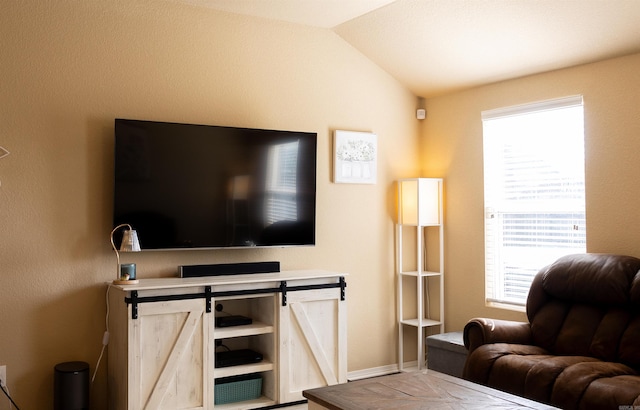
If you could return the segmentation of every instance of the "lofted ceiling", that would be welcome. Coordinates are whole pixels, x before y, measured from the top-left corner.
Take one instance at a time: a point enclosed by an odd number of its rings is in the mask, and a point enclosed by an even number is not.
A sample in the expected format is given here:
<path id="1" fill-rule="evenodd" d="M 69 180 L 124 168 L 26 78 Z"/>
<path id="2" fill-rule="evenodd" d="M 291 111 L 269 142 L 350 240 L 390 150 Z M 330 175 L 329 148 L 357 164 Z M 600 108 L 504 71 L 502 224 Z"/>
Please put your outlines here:
<path id="1" fill-rule="evenodd" d="M 418 96 L 427 98 L 484 84 L 640 52 L 640 0 L 173 0 L 223 11 L 330 29 L 386 71 Z"/>

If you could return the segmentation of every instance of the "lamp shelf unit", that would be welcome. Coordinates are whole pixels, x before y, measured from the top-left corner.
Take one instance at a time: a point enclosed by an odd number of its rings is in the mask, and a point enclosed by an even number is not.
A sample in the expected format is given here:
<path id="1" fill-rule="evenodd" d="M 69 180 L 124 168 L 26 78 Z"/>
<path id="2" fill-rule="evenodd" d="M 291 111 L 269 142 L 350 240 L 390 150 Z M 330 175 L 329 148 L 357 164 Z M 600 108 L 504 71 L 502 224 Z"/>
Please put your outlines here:
<path id="1" fill-rule="evenodd" d="M 398 180 L 398 222 L 396 226 L 396 239 L 398 323 L 398 366 L 400 371 L 421 370 L 426 367 L 426 337 L 429 332 L 445 333 L 444 314 L 444 251 L 443 178 L 411 178 Z M 407 327 L 414 328 L 417 335 L 416 342 L 416 358 L 417 366 L 405 366 L 405 331 Z M 437 263 L 431 263 L 427 269 L 427 256 L 437 258 Z M 410 241 L 405 241 L 405 233 L 414 233 Z M 416 301 L 409 300 L 405 294 L 411 292 Z M 438 235 L 426 235 L 429 230 L 436 230 Z M 438 300 L 437 305 L 431 301 L 436 294 Z M 405 270 L 405 263 L 411 263 L 411 268 Z M 410 256 L 406 255 L 410 250 L 414 251 Z"/>

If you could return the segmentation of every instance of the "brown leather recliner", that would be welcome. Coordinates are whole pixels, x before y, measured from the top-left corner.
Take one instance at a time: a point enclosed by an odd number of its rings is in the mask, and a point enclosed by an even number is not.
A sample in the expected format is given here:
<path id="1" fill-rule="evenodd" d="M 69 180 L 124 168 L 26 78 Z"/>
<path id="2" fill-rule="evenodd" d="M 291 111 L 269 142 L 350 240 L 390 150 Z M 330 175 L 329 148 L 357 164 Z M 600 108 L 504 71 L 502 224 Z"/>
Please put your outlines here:
<path id="1" fill-rule="evenodd" d="M 640 272 L 640 259 L 629 256 L 601 254 L 580 254 L 563 257 L 537 274 L 531 286 L 526 305 L 528 323 L 478 318 L 470 320 L 464 328 L 464 342 L 469 351 L 463 374 L 465 379 L 565 409 L 608 409 L 617 410 L 623 406 L 640 406 Z"/>

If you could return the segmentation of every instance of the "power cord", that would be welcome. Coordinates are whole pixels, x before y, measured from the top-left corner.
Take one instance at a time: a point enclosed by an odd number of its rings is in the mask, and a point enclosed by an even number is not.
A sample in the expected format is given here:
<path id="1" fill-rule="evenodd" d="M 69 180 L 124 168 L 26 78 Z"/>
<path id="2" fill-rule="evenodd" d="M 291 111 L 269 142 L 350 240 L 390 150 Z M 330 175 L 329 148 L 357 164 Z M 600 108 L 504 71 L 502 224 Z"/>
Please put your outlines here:
<path id="1" fill-rule="evenodd" d="M 5 390 L 5 386 L 6 388 L 4 381 L 0 380 L 0 389 L 2 389 L 2 391 L 10 401 L 10 409 L 12 404 L 14 406 L 16 410 L 20 410 L 18 406 L 11 397 L 8 391 L 8 386 Z"/>
<path id="2" fill-rule="evenodd" d="M 215 310 L 218 312 L 220 312 L 228 316 L 231 316 L 232 314 L 228 312 L 224 311 L 224 308 L 222 304 L 218 303 L 217 305 L 216 303 Z"/>
<path id="3" fill-rule="evenodd" d="M 109 291 L 112 285 L 108 284 L 107 287 L 105 299 L 106 299 L 106 308 L 105 327 L 105 331 L 103 335 L 102 348 L 98 359 L 96 365 L 93 376 L 92 375 L 91 383 L 93 384 L 102 358 L 105 350 L 109 342 L 109 336 L 110 338 L 109 329 L 109 315 L 110 311 L 109 300 Z"/>
<path id="4" fill-rule="evenodd" d="M 222 347 L 226 349 L 227 351 L 231 351 L 231 349 L 223 343 L 222 339 L 217 339 L 219 340 L 215 340 L 215 349 L 217 350 L 218 347 Z"/>

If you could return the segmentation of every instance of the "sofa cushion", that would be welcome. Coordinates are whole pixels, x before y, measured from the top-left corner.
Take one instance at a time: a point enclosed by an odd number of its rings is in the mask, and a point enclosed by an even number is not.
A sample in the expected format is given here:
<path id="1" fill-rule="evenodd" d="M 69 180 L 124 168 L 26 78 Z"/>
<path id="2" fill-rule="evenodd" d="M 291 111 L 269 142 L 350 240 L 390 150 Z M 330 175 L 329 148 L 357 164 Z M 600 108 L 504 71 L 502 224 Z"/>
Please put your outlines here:
<path id="1" fill-rule="evenodd" d="M 635 368 L 640 368 L 640 321 L 634 326 L 640 305 L 636 308 L 632 299 L 632 287 L 636 286 L 640 294 L 640 281 L 636 280 L 640 266 L 640 259 L 629 256 L 597 254 L 585 254 L 565 256 L 541 271 L 534 280 L 527 304 L 527 313 L 531 326 L 533 343 L 547 350 L 553 354 L 589 356 L 608 361 L 620 361 Z"/>
<path id="2" fill-rule="evenodd" d="M 586 356 L 567 356 L 553 355 L 535 346 L 501 343 L 480 346 L 472 352 L 465 368 L 465 378 L 469 380 L 537 401 L 551 404 L 566 409 L 587 408 L 591 409 L 604 408 L 618 408 L 619 403 L 635 403 L 640 395 L 640 378 L 635 370 L 621 363 L 607 362 Z"/>
<path id="3" fill-rule="evenodd" d="M 489 384 L 489 378 L 495 368 L 494 366 L 497 361 L 503 357 L 515 354 L 525 357 L 530 356 L 548 356 L 549 352 L 539 347 L 535 346 L 517 344 L 497 343 L 483 345 L 471 352 L 467 359 L 463 373 L 466 379 L 482 384 Z"/>
<path id="4" fill-rule="evenodd" d="M 630 256 L 595 254 L 580 254 L 562 257 L 545 269 L 542 280 L 544 289 L 548 294 L 557 298 L 574 302 L 605 305 L 615 305 L 622 306 L 630 303 L 630 298 L 632 283 L 640 268 L 640 259 Z M 635 287 L 640 288 L 640 283 Z M 640 301 L 640 295 L 636 296 Z"/>
<path id="5" fill-rule="evenodd" d="M 632 369 L 622 364 L 618 363 L 598 361 L 585 361 L 567 367 L 558 377 L 555 384 L 551 398 L 551 403 L 564 409 L 579 408 L 578 404 L 583 400 L 584 396 L 594 383 L 602 381 L 594 386 L 594 392 L 590 393 L 590 396 L 598 392 L 610 398 L 600 401 L 605 402 L 614 399 L 613 403 L 618 403 L 614 406 L 609 406 L 608 408 L 618 408 L 619 403 L 632 403 L 640 393 L 640 377 L 636 377 L 636 372 Z M 618 393 L 617 388 L 612 392 L 603 392 L 601 388 L 614 381 L 618 376 L 633 376 L 633 379 L 627 379 L 626 389 L 624 395 L 630 395 L 634 397 L 625 397 L 625 400 L 620 400 L 614 397 Z M 590 404 L 589 409 L 598 407 Z M 610 382 L 604 382 L 607 378 Z M 590 403 L 586 399 L 584 403 Z M 635 378 L 636 382 L 632 382 Z"/>
<path id="6" fill-rule="evenodd" d="M 611 308 L 606 311 L 601 320 L 594 334 L 590 349 L 591 355 L 606 361 L 615 361 L 620 360 L 619 353 L 619 345 L 622 337 L 631 319 L 631 311 L 620 308 Z M 634 346 L 634 354 L 639 353 L 637 347 L 638 346 Z"/>
<path id="7" fill-rule="evenodd" d="M 524 396 L 534 400 L 548 403 L 550 402 L 557 377 L 567 368 L 572 365 L 585 361 L 595 361 L 596 359 L 579 356 L 551 356 L 543 360 L 539 360 L 531 366 L 527 373 L 526 382 L 524 386 Z"/>
<path id="8" fill-rule="evenodd" d="M 623 333 L 619 343 L 618 360 L 635 368 L 640 370 L 640 316 L 636 311 L 636 315 L 632 318 Z"/>
<path id="9" fill-rule="evenodd" d="M 591 382 L 584 393 L 581 402 L 580 409 L 621 409 L 630 406 L 637 408 L 640 404 L 640 376 L 630 375 L 620 375 L 622 376 L 606 377 L 600 378 Z M 619 403 L 628 403 L 622 407 Z"/>
<path id="10" fill-rule="evenodd" d="M 589 362 L 600 362 L 595 358 L 580 356 L 558 356 L 536 346 L 501 343 L 481 345 L 469 355 L 464 373 L 466 379 L 511 393 L 538 401 L 550 403 L 553 390 L 557 377 L 569 367 L 578 363 Z"/>

